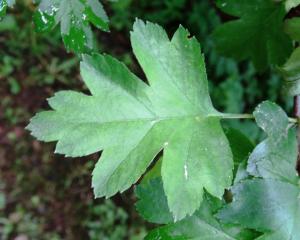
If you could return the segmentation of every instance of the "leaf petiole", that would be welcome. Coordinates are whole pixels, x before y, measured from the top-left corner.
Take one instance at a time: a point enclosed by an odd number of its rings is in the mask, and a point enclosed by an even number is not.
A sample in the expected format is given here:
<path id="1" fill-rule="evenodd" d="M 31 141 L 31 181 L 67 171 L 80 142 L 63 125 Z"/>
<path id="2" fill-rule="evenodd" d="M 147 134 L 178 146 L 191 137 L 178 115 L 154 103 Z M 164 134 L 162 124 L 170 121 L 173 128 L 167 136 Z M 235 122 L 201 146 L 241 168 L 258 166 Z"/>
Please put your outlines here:
<path id="1" fill-rule="evenodd" d="M 253 114 L 234 114 L 231 113 L 227 114 L 223 114 L 222 117 L 224 119 L 254 119 L 254 118 Z M 300 120 L 296 118 L 292 118 L 290 117 L 288 118 L 290 123 L 298 123 L 299 121 Z"/>

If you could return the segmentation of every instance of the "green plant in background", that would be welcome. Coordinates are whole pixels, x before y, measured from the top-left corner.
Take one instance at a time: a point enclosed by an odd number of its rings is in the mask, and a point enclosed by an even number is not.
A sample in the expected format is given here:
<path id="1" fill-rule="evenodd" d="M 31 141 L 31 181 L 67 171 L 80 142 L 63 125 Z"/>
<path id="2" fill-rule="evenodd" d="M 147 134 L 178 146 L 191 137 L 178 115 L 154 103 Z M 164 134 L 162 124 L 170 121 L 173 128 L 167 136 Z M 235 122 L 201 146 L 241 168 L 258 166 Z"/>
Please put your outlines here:
<path id="1" fill-rule="evenodd" d="M 269 64 L 276 65 L 283 64 L 290 54 L 292 50 L 292 41 L 283 30 L 283 21 L 286 14 L 285 4 L 280 2 L 275 4 L 273 0 L 267 0 L 263 1 L 259 0 L 247 1 L 223 0 L 217 0 L 216 3 L 219 8 L 226 13 L 240 19 L 231 21 L 222 25 L 215 30 L 214 35 L 217 50 L 223 54 L 241 60 L 249 58 L 252 60 L 256 68 L 260 71 L 262 71 L 269 67 Z"/>
<path id="2" fill-rule="evenodd" d="M 291 95 L 299 95 L 299 53 L 297 47 L 291 56 L 293 45 L 297 46 L 300 23 L 297 18 L 286 19 L 286 14 L 300 3 L 296 1 L 277 1 L 265 0 L 245 1 L 217 0 L 216 4 L 221 10 L 238 19 L 222 24 L 215 10 L 208 2 L 194 3 L 186 18 L 182 10 L 188 1 L 140 1 L 137 5 L 131 0 L 112 4 L 112 26 L 121 30 L 130 26 L 134 15 L 130 10 L 139 7 L 152 9 L 163 8 L 159 12 L 149 11 L 144 17 L 143 10 L 137 10 L 136 16 L 140 16 L 167 26 L 173 21 L 185 22 L 202 42 L 202 48 L 206 58 L 206 65 L 199 44 L 184 27 L 179 27 L 170 40 L 162 26 L 137 20 L 131 33 L 131 42 L 133 51 L 147 78 L 147 84 L 135 75 L 122 63 L 108 55 L 98 54 L 83 55 L 81 62 L 81 75 L 91 95 L 73 91 L 61 91 L 48 100 L 51 110 L 38 113 L 31 121 L 27 128 L 39 139 L 47 142 L 58 141 L 55 152 L 73 157 L 84 156 L 104 150 L 93 171 L 92 184 L 96 197 L 109 197 L 118 192 L 123 192 L 142 178 L 135 190 L 137 200 L 136 207 L 140 215 L 150 222 L 163 225 L 151 231 L 144 239 L 216 239 L 220 240 L 285 239 L 295 240 L 300 237 L 299 214 L 299 178 L 295 168 L 298 156 L 296 133 L 298 118 L 291 118 L 277 105 L 267 100 L 258 105 L 252 114 L 240 114 L 252 110 L 253 105 L 266 96 L 270 100 L 280 102 L 289 112 L 292 101 L 280 93 L 282 84 L 278 72 L 287 80 L 283 89 Z M 68 33 L 62 32 L 65 45 L 76 52 L 89 52 L 93 47 L 88 21 L 95 23 L 85 15 L 89 4 L 94 1 L 74 1 L 66 7 L 51 4 L 56 1 L 41 1 L 35 21 L 41 23 L 46 19 L 46 25 L 40 25 L 40 30 L 48 30 L 61 21 L 64 13 L 77 21 L 75 26 L 67 26 Z M 90 215 L 85 223 L 91 239 L 103 238 L 118 239 L 128 237 L 123 227 L 127 217 L 121 210 L 115 210 L 110 201 L 103 205 L 91 206 Z M 64 68 L 54 58 L 50 64 L 44 63 L 51 75 L 45 80 L 47 84 L 54 84 L 55 74 L 62 75 L 69 72 L 78 61 L 71 58 Z M 2 72 L 9 76 L 13 71 L 13 62 L 8 59 Z M 234 60 L 217 56 L 219 52 L 239 60 L 249 59 L 254 63 L 244 62 L 238 64 Z M 266 138 L 255 147 L 245 135 L 232 127 L 240 129 L 253 140 Z M 11 92 L 17 95 L 19 90 L 15 81 L 10 79 Z M 122 225 L 111 231 L 115 221 Z M 97 218 L 107 215 L 105 223 Z M 231 119 L 249 119 L 245 123 Z M 215 28 L 212 38 L 207 36 Z M 207 81 L 206 70 L 209 78 L 215 81 Z M 6 231 L 12 231 L 9 223 Z M 264 132 L 258 131 L 256 126 L 260 127 Z"/>
<path id="3" fill-rule="evenodd" d="M 128 217 L 126 212 L 120 208 L 116 208 L 112 201 L 106 200 L 105 202 L 95 206 L 92 203 L 89 207 L 89 213 L 90 215 L 88 219 L 84 224 L 88 228 L 89 239 L 94 240 L 100 239 L 107 240 L 114 240 L 123 239 L 127 236 L 126 221 Z"/>

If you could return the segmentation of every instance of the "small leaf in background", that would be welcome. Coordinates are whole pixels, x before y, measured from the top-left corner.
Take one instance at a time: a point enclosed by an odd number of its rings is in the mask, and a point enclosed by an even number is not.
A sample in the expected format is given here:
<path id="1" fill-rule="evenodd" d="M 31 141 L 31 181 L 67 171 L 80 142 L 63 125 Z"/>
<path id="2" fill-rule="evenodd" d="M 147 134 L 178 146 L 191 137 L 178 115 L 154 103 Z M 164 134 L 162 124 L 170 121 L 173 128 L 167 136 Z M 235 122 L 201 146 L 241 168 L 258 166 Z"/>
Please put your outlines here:
<path id="1" fill-rule="evenodd" d="M 99 0 L 83 0 L 85 1 L 77 0 L 42 0 L 37 11 L 33 16 L 37 32 L 47 32 L 53 29 L 59 23 L 60 25 L 62 37 L 65 45 L 68 50 L 78 53 L 88 52 L 94 48 L 93 37 L 90 25 L 91 24 L 104 31 L 109 31 L 108 22 L 108 18 Z"/>
<path id="2" fill-rule="evenodd" d="M 246 163 L 248 158 L 254 147 L 253 143 L 241 132 L 240 131 L 233 128 L 225 128 L 225 130 L 224 131 L 229 141 L 230 146 L 233 154 L 234 166 L 234 182 L 238 182 L 248 177 L 248 172 L 246 171 L 247 163 Z"/>
<path id="3" fill-rule="evenodd" d="M 293 52 L 287 62 L 282 66 L 278 68 L 285 81 L 284 84 L 284 92 L 290 95 L 294 96 L 300 94 L 300 61 L 300 49 L 298 46 Z M 300 18 L 298 17 L 293 17 L 295 18 L 287 19 L 285 22 L 285 32 L 294 40 L 298 42 L 300 41 Z"/>
<path id="4" fill-rule="evenodd" d="M 235 165 L 237 165 L 247 159 L 249 155 L 252 151 L 254 147 L 254 144 L 250 141 L 248 137 L 238 130 L 233 128 L 225 128 L 225 133 L 229 141 L 230 146 L 233 154 L 233 158 L 235 163 Z"/>
<path id="5" fill-rule="evenodd" d="M 49 103 L 53 110 L 39 113 L 32 120 L 27 128 L 39 139 L 45 141 L 58 141 L 55 152 L 74 157 L 87 155 L 99 151 L 104 150 L 100 161 L 96 164 L 93 174 L 92 183 L 96 197 L 110 197 L 119 191 L 123 192 L 139 179 L 158 153 L 163 149 L 163 158 L 161 172 L 165 194 L 166 194 L 169 208 L 176 221 L 194 213 L 200 206 L 204 192 L 204 188 L 211 194 L 219 198 L 223 197 L 224 189 L 230 186 L 232 179 L 232 171 L 233 167 L 232 154 L 226 137 L 220 124 L 220 120 L 224 115 L 214 109 L 210 99 L 204 61 L 200 46 L 196 39 L 189 37 L 189 32 L 182 27 L 178 28 L 171 41 L 162 27 L 155 24 L 145 23 L 137 19 L 131 33 L 131 41 L 134 52 L 147 77 L 149 86 L 133 74 L 122 64 L 112 57 L 105 55 L 84 56 L 81 66 L 81 74 L 92 95 L 87 95 L 72 91 L 64 91 L 57 93 L 54 97 L 49 99 Z"/>
<path id="6" fill-rule="evenodd" d="M 268 138 L 259 144 L 250 155 L 247 169 L 250 174 L 257 177 L 270 178 L 286 181 L 297 184 L 298 181 L 298 177 L 296 169 L 296 165 L 298 152 L 296 135 L 294 129 L 290 127 L 289 120 L 285 112 L 278 106 L 272 102 L 266 101 L 261 104 L 255 109 L 254 114 L 257 124 L 268 134 Z"/>
<path id="7" fill-rule="evenodd" d="M 0 20 L 2 20 L 2 19 L 5 15 L 8 7 L 13 7 L 14 3 L 15 5 L 15 0 L 0 0 Z"/>
<path id="8" fill-rule="evenodd" d="M 162 158 L 160 158 L 157 162 L 156 161 L 154 165 L 143 177 L 141 183 L 145 183 L 155 178 L 157 178 L 161 177 L 161 172 Z"/>
<path id="9" fill-rule="evenodd" d="M 295 18 L 287 19 L 284 24 L 284 29 L 285 31 L 293 40 L 300 41 L 300 17 L 293 17 Z"/>
<path id="10" fill-rule="evenodd" d="M 244 89 L 242 85 L 241 79 L 235 75 L 233 75 L 225 79 L 216 87 L 215 91 L 212 92 L 214 99 L 218 100 L 219 99 L 223 99 L 220 101 L 220 106 L 224 111 L 225 112 L 235 113 L 239 113 L 243 111 L 244 107 L 243 96 L 244 98 Z"/>
<path id="11" fill-rule="evenodd" d="M 300 94 L 300 61 L 300 49 L 299 47 L 294 50 L 294 51 L 288 60 L 283 66 L 278 68 L 279 71 L 283 77 L 285 81 L 284 84 L 284 91 L 289 95 L 295 96 L 296 95 Z M 298 42 L 300 41 L 300 20 L 299 16 L 294 18 L 288 19 L 285 22 L 285 30 L 288 35 L 293 39 Z"/>
<path id="12" fill-rule="evenodd" d="M 138 199 L 139 199 L 136 204 L 136 208 L 140 215 L 146 220 L 153 223 L 161 224 L 165 224 L 173 222 L 173 218 L 172 214 L 168 208 L 167 199 L 164 192 L 163 185 L 161 177 L 157 177 L 148 180 L 147 182 L 138 185 L 135 192 Z"/>
<path id="13" fill-rule="evenodd" d="M 300 0 L 285 0 L 285 5 L 287 12 L 293 8 L 298 7 L 296 6 L 300 5 Z"/>
<path id="14" fill-rule="evenodd" d="M 265 233 L 259 240 L 284 240 L 282 239 L 296 240 L 300 239 L 300 205 L 299 198 L 300 190 L 299 186 L 284 182 L 272 179 L 255 179 L 251 180 L 246 180 L 238 184 L 231 189 L 234 196 L 233 202 L 224 207 L 216 216 L 224 223 L 239 224 L 247 228 L 250 228 Z"/>
<path id="15" fill-rule="evenodd" d="M 12 77 L 8 77 L 8 82 L 10 86 L 10 92 L 14 95 L 18 94 L 21 90 L 21 86 L 20 85 L 16 79 Z"/>
<path id="16" fill-rule="evenodd" d="M 216 2 L 218 7 L 225 13 L 240 19 L 230 21 L 217 28 L 213 34 L 217 50 L 222 54 L 240 60 L 251 59 L 258 70 L 263 71 L 269 67 L 269 64 L 274 65 L 281 65 L 286 61 L 290 54 L 293 47 L 291 39 L 287 36 L 283 30 L 283 21 L 286 14 L 284 3 L 271 0 L 255 0 L 247 1 L 225 0 L 217 0 Z"/>
<path id="17" fill-rule="evenodd" d="M 6 13 L 7 5 L 6 0 L 0 0 L 0 18 L 1 20 L 3 16 L 4 17 Z"/>
<path id="18" fill-rule="evenodd" d="M 284 91 L 289 95 L 295 96 L 300 94 L 300 49 L 299 47 L 294 50 L 294 51 L 288 60 L 282 67 L 278 68 L 280 72 L 284 78 L 285 82 L 284 83 Z"/>
<path id="19" fill-rule="evenodd" d="M 17 28 L 17 24 L 15 18 L 11 15 L 9 14 L 5 16 L 0 22 L 0 33 L 7 31 L 16 30 Z"/>

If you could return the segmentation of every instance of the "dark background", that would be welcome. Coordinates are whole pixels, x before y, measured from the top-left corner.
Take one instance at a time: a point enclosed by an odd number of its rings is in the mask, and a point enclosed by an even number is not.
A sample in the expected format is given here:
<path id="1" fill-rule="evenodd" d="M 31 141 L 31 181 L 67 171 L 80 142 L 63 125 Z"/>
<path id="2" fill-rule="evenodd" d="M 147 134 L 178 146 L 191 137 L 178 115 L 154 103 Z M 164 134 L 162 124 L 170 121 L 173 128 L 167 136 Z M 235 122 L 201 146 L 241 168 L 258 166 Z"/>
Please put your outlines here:
<path id="1" fill-rule="evenodd" d="M 98 199 L 94 200 L 90 184 L 92 169 L 98 158 L 97 154 L 84 158 L 66 158 L 54 154 L 54 143 L 41 143 L 32 138 L 24 128 L 36 112 L 48 108 L 46 101 L 55 91 L 67 89 L 86 91 L 79 74 L 79 57 L 67 52 L 61 41 L 59 27 L 48 34 L 36 34 L 31 18 L 35 7 L 30 0 L 19 0 L 18 3 L 0 23 L 0 239 L 15 239 L 19 240 L 40 239 L 107 239 L 111 240 L 128 239 L 142 239 L 147 230 L 152 227 L 144 222 L 137 214 L 134 208 L 135 199 L 132 188 L 122 195 L 118 195 L 109 200 Z M 144 79 L 144 75 L 132 54 L 129 38 L 129 32 L 136 17 L 161 24 L 171 36 L 180 23 L 196 36 L 201 43 L 206 60 L 211 96 L 217 110 L 234 113 L 251 112 L 256 105 L 263 100 L 267 99 L 277 102 L 287 111 L 291 111 L 292 99 L 281 95 L 282 80 L 274 68 L 262 74 L 258 74 L 250 62 L 239 62 L 223 57 L 216 52 L 210 34 L 223 21 L 231 20 L 218 12 L 212 1 L 206 0 L 151 0 L 121 0 L 115 3 L 104 2 L 111 21 L 111 33 L 105 33 L 94 29 L 100 53 L 105 52 L 123 61 L 138 75 Z M 241 130 L 255 143 L 261 136 L 260 131 L 252 121 L 241 121 L 233 120 L 224 124 Z"/>

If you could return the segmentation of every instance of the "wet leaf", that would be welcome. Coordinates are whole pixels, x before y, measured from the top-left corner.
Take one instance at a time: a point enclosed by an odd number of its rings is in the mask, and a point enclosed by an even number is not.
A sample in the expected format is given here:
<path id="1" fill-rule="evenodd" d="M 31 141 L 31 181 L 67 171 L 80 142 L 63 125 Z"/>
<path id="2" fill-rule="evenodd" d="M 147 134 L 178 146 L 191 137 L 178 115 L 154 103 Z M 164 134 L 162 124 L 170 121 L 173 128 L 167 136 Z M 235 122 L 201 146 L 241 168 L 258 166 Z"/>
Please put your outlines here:
<path id="1" fill-rule="evenodd" d="M 257 123 L 268 135 L 267 139 L 258 145 L 251 154 L 248 161 L 248 165 L 247 169 L 250 174 L 257 177 L 270 178 L 289 182 L 297 184 L 298 180 L 298 176 L 295 168 L 296 166 L 298 152 L 296 135 L 295 133 L 295 129 L 291 128 L 288 117 L 281 108 L 272 102 L 266 101 L 261 104 L 255 109 L 254 114 Z"/>
<path id="2" fill-rule="evenodd" d="M 209 96 L 204 60 L 199 44 L 195 38 L 190 38 L 188 32 L 181 26 L 170 41 L 165 31 L 158 25 L 137 20 L 131 33 L 131 41 L 134 52 L 148 79 L 149 86 L 134 75 L 121 63 L 111 57 L 104 55 L 85 56 L 81 65 L 81 74 L 92 95 L 90 96 L 72 91 L 63 91 L 56 94 L 53 98 L 49 99 L 49 103 L 53 110 L 40 113 L 35 116 L 27 128 L 40 140 L 49 141 L 58 141 L 55 152 L 75 157 L 87 155 L 105 149 L 93 172 L 92 182 L 96 198 L 103 196 L 109 197 L 120 191 L 124 191 L 137 181 L 158 153 L 163 149 L 163 158 L 161 173 L 169 208 L 176 221 L 194 213 L 200 206 L 205 188 L 210 194 L 221 198 L 225 188 L 231 185 L 233 164 L 231 151 L 228 142 L 220 124 L 220 118 L 224 115 L 214 109 Z"/>
<path id="3" fill-rule="evenodd" d="M 61 32 L 64 43 L 68 50 L 80 53 L 88 52 L 94 48 L 93 37 L 90 25 L 91 24 L 104 31 L 108 31 L 108 18 L 99 0 L 42 0 L 37 11 L 34 15 L 34 23 L 38 32 L 46 32 L 50 31 L 58 24 L 60 24 Z"/>
<path id="4" fill-rule="evenodd" d="M 251 59 L 256 67 L 259 71 L 264 71 L 270 64 L 275 65 L 280 65 L 284 63 L 291 53 L 293 48 L 291 39 L 287 36 L 283 30 L 283 22 L 286 12 L 284 3 L 271 0 L 253 0 L 249 1 L 223 0 L 217 0 L 216 2 L 218 7 L 224 12 L 238 18 L 237 20 L 230 21 L 217 28 L 213 34 L 217 50 L 224 55 L 240 60 Z"/>

